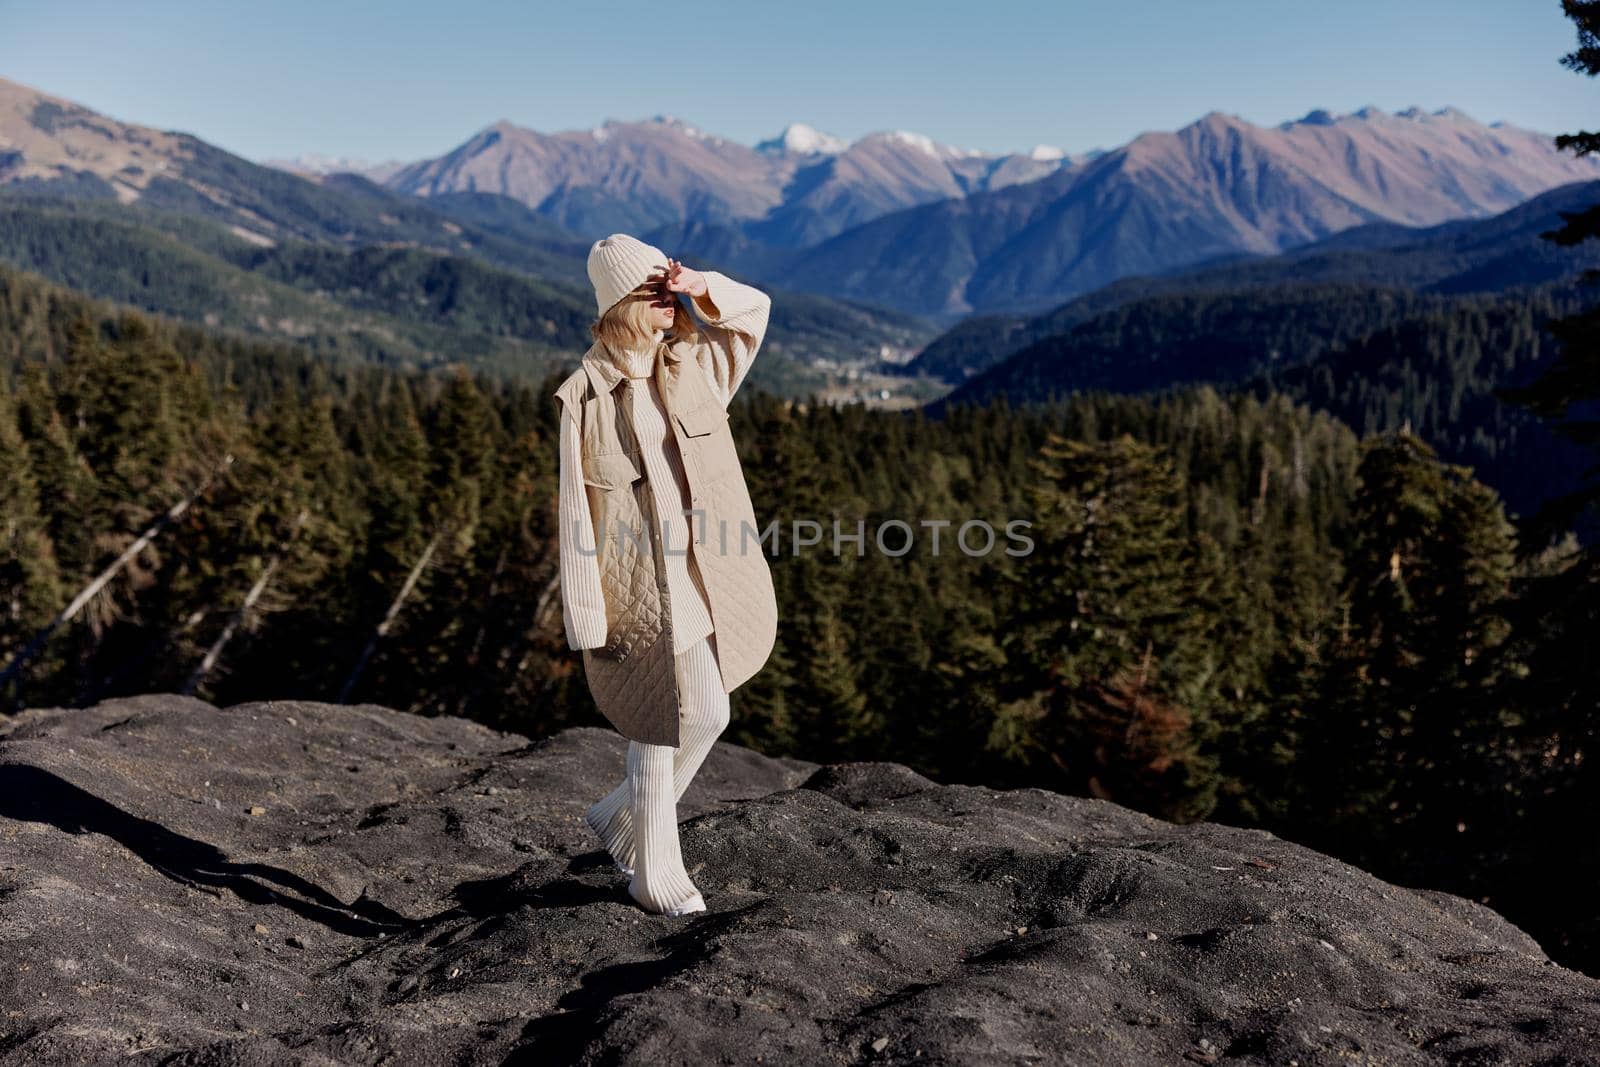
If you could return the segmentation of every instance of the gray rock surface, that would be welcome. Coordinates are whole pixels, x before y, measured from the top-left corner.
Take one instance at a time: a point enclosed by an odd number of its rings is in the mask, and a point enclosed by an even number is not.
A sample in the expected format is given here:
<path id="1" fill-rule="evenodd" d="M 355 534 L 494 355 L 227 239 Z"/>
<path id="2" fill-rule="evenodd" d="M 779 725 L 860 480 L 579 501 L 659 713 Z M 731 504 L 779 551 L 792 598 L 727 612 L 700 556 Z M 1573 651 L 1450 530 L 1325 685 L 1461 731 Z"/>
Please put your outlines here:
<path id="1" fill-rule="evenodd" d="M 680 805 L 684 856 L 710 910 L 677 920 L 642 912 L 581 818 L 586 805 L 620 780 L 625 741 L 608 728 L 578 728 L 535 743 L 460 719 L 421 718 L 376 707 L 270 702 L 219 709 L 189 698 L 151 694 L 82 709 L 34 709 L 0 723 L 0 1062 L 27 1063 L 579 1063 L 1600 1064 L 1600 982 L 1552 963 L 1529 937 L 1486 908 L 1446 894 L 1401 888 L 1266 833 L 1212 824 L 1174 826 L 1099 800 L 935 783 L 895 764 L 810 765 L 719 743 Z"/>

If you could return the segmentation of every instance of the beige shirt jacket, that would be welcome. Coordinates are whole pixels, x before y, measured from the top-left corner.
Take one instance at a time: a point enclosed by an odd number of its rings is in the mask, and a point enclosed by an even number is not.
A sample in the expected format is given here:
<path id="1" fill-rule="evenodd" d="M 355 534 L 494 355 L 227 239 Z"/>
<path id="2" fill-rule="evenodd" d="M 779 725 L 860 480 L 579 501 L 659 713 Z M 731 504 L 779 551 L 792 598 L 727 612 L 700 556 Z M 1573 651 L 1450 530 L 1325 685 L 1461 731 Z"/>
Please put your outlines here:
<path id="1" fill-rule="evenodd" d="M 638 375 L 653 361 L 650 377 L 629 379 L 597 341 L 555 394 L 560 402 L 559 551 L 564 624 L 569 648 L 583 650 L 588 685 L 602 712 L 626 737 L 676 746 L 679 685 L 673 660 L 687 642 L 705 635 L 707 613 L 714 624 L 724 687 L 730 692 L 762 667 L 775 642 L 776 610 L 770 574 L 727 420 L 727 409 L 760 348 L 771 312 L 768 294 L 715 271 L 704 271 L 708 293 L 692 302 L 702 321 L 698 338 L 662 344 L 650 355 L 619 353 L 620 361 Z"/>

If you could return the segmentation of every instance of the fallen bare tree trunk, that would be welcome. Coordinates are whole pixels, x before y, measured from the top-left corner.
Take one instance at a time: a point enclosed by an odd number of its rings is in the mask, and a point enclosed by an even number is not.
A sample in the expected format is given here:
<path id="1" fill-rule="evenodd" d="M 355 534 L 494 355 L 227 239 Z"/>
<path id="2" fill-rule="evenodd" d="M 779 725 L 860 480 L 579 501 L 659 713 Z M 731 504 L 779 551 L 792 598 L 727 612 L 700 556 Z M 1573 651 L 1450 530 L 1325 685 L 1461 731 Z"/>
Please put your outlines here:
<path id="1" fill-rule="evenodd" d="M 404 603 L 413 590 L 436 548 L 440 535 L 436 533 L 409 574 L 405 582 L 369 641 L 351 674 L 345 683 L 337 699 L 337 703 L 345 703 L 381 639 L 385 636 Z"/>
<path id="2" fill-rule="evenodd" d="M 164 528 L 182 516 L 209 488 L 216 478 L 233 463 L 234 457 L 229 453 L 194 492 L 170 508 L 91 582 L 25 647 L 0 672 L 0 686 L 4 685 L 21 672 L 22 668 L 40 651 L 53 633 L 71 619 L 123 569 L 132 559 L 158 536 Z"/>
<path id="3" fill-rule="evenodd" d="M 241 605 L 226 625 L 201 662 L 190 675 L 180 692 L 190 696 L 219 660 L 224 649 L 243 622 L 264 591 L 296 536 L 308 517 L 308 511 L 302 509 L 297 517 L 289 536 L 264 569 L 261 575 L 248 592 Z"/>

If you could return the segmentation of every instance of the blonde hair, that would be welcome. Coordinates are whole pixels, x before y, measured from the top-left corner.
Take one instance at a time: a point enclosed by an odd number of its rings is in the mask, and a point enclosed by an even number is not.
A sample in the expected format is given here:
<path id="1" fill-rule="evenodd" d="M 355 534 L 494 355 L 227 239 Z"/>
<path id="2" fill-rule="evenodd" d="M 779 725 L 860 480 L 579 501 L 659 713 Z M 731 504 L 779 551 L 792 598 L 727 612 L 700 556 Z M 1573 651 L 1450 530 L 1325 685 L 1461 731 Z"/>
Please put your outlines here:
<path id="1" fill-rule="evenodd" d="M 633 289 L 592 323 L 589 328 L 592 338 L 616 350 L 636 349 L 646 343 L 653 335 L 654 328 L 649 323 L 649 306 L 658 291 L 648 284 Z M 664 341 L 674 342 L 698 336 L 700 331 L 693 312 L 686 308 L 683 300 L 678 299 L 673 326 L 665 332 Z"/>

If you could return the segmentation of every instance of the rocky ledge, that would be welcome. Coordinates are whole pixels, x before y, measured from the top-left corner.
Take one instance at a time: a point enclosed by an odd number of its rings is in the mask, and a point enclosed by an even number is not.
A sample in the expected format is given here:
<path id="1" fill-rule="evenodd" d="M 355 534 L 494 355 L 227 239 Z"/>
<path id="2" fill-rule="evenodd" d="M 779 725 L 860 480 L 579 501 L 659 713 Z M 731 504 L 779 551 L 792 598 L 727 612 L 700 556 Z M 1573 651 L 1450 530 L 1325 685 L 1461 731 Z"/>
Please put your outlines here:
<path id="1" fill-rule="evenodd" d="M 620 779 L 625 741 L 608 728 L 574 728 L 537 743 L 460 719 L 416 717 L 378 707 L 269 702 L 219 709 L 193 699 L 153 694 L 80 709 L 34 709 L 0 722 L 0 1059 L 6 1062 L 299 1063 L 892 1063 L 1247 1064 L 1600 1063 L 1600 982 L 1552 963 L 1530 938 L 1489 909 L 1450 895 L 1402 888 L 1267 833 L 1212 824 L 1174 826 L 1101 800 L 935 783 L 897 764 L 778 761 L 720 742 L 681 804 L 683 854 L 710 910 L 677 920 L 642 912 L 581 818 L 585 806 Z"/>

